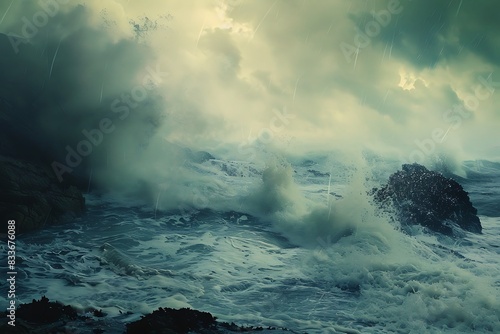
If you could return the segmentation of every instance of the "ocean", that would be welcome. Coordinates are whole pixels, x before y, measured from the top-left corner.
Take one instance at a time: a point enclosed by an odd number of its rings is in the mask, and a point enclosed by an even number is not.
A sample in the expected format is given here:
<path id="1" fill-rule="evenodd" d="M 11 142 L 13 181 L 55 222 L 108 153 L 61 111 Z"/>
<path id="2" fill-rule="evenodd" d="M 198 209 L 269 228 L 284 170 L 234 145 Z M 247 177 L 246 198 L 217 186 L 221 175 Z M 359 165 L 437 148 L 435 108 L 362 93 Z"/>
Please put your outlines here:
<path id="1" fill-rule="evenodd" d="M 483 234 L 464 232 L 460 237 L 448 237 L 416 226 L 409 231 L 402 232 L 397 221 L 376 209 L 367 194 L 368 190 L 387 181 L 389 175 L 402 167 L 400 163 L 367 156 L 362 163 L 345 163 L 331 154 L 310 154 L 270 160 L 265 164 L 214 158 L 188 164 L 185 169 L 214 181 L 212 185 L 191 183 L 185 184 L 185 189 L 194 196 L 192 202 L 175 208 L 162 208 L 163 199 L 169 192 L 168 184 L 161 187 L 155 200 L 132 199 L 121 195 L 90 190 L 86 195 L 87 214 L 71 223 L 18 236 L 17 245 L 17 301 L 24 304 L 44 296 L 84 310 L 90 308 L 101 309 L 108 314 L 110 326 L 105 333 L 123 333 L 124 324 L 160 307 L 189 307 L 209 312 L 221 320 L 239 324 L 285 327 L 301 333 L 500 333 L 500 164 L 488 161 L 465 161 L 460 166 L 460 175 L 453 176 L 467 191 L 482 223 Z M 7 305 L 6 295 L 0 295 L 2 309 Z M 2 280 L 0 287 L 4 292 L 8 285 Z M 2 257 L 6 252 L 6 245 L 2 244 Z"/>
<path id="2" fill-rule="evenodd" d="M 0 159 L 19 166 L 0 173 L 0 212 L 8 223 L 13 215 L 26 230 L 45 221 L 45 228 L 16 236 L 16 306 L 45 296 L 81 310 L 100 309 L 109 315 L 101 320 L 106 333 L 124 333 L 126 324 L 160 307 L 195 308 L 237 325 L 285 327 L 297 333 L 500 333 L 500 147 L 499 143 L 500 65 L 500 1 L 445 0 L 257 1 L 233 0 L 199 1 L 59 0 L 0 0 Z M 369 193 L 382 186 L 406 162 L 417 162 L 456 180 L 467 191 L 482 223 L 482 234 L 461 231 L 453 237 L 427 230 L 419 224 L 402 228 L 395 213 L 375 206 Z M 51 224 L 81 211 L 80 190 L 86 198 L 86 214 L 63 225 Z M 9 283 L 1 278 L 0 308 L 7 308 Z M 0 262 L 7 267 L 8 243 L 0 242 Z M 46 199 L 39 194 L 47 188 L 52 192 Z"/>

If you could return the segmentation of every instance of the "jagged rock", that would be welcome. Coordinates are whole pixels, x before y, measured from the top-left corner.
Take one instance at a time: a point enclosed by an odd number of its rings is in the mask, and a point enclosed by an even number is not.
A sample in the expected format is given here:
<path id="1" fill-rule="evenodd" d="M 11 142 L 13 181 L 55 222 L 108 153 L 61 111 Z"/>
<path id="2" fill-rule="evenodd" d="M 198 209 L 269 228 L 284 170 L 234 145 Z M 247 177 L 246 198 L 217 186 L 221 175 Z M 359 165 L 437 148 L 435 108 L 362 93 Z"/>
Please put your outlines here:
<path id="1" fill-rule="evenodd" d="M 0 333 L 24 333 L 29 334 L 62 333 L 103 333 L 102 326 L 104 321 L 96 319 L 104 315 L 102 311 L 92 310 L 86 315 L 81 315 L 74 307 L 57 302 L 52 302 L 44 296 L 39 300 L 32 300 L 32 302 L 27 304 L 22 304 L 17 308 L 14 318 L 9 318 L 7 311 L 4 317 L 0 321 Z M 15 327 L 7 322 L 14 321 Z M 92 317 L 92 311 L 95 318 Z"/>
<path id="2" fill-rule="evenodd" d="M 42 163 L 31 162 L 0 156 L 0 216 L 3 221 L 16 220 L 16 232 L 21 233 L 37 229 L 46 225 L 58 224 L 70 221 L 83 214 L 85 207 L 85 201 L 80 191 L 75 187 L 64 183 L 60 183 L 50 168 Z"/>
<path id="3" fill-rule="evenodd" d="M 24 333 L 28 334 L 63 333 L 79 333 L 83 334 L 92 333 L 124 333 L 124 329 L 127 334 L 139 333 L 143 334 L 152 333 L 185 334 L 189 333 L 210 334 L 229 334 L 237 332 L 272 334 L 296 333 L 285 328 L 250 326 L 239 326 L 233 323 L 219 322 L 210 313 L 186 308 L 178 309 L 160 308 L 136 321 L 126 324 L 126 330 L 123 322 L 131 313 L 115 318 L 110 318 L 101 310 L 89 309 L 84 311 L 58 302 L 51 302 L 44 295 L 39 301 L 35 300 L 27 304 L 21 304 L 17 309 L 15 315 L 15 326 L 8 325 L 8 321 L 13 321 L 7 316 L 10 312 L 4 312 L 4 316 L 0 320 L 0 333 Z"/>
<path id="4" fill-rule="evenodd" d="M 209 332 L 216 332 L 216 319 L 210 313 L 197 311 L 185 308 L 177 310 L 168 308 L 160 308 L 152 313 L 145 316 L 140 320 L 127 324 L 127 334 L 140 333 L 151 333 L 155 332 L 160 333 L 185 333 L 192 332 L 199 333 L 203 330 Z"/>
<path id="5" fill-rule="evenodd" d="M 152 313 L 142 317 L 140 320 L 127 324 L 127 334 L 161 333 L 170 334 L 185 334 L 189 333 L 212 334 L 228 334 L 236 332 L 241 332 L 252 333 L 257 332 L 261 334 L 268 333 L 276 334 L 288 332 L 288 329 L 271 327 L 266 328 L 251 326 L 246 327 L 237 325 L 233 323 L 219 322 L 210 313 L 194 310 L 187 308 L 178 309 L 166 308 L 160 308 Z"/>
<path id="6" fill-rule="evenodd" d="M 44 324 L 52 323 L 56 321 L 64 319 L 69 320 L 75 320 L 77 317 L 77 313 L 75 309 L 70 306 L 55 302 L 50 302 L 49 299 L 44 296 L 38 301 L 34 300 L 29 304 L 22 304 L 16 312 L 16 316 L 31 323 Z"/>
<path id="7" fill-rule="evenodd" d="M 2 95 L 0 99 L 0 218 L 4 223 L 0 232 L 5 234 L 8 220 L 16 220 L 16 234 L 34 230 L 46 225 L 50 225 L 69 221 L 82 214 L 85 207 L 83 196 L 78 189 L 66 183 L 60 183 L 50 166 L 51 156 L 47 152 L 37 128 L 33 127 L 22 106 L 15 106 L 5 100 Z M 0 45 L 5 41 L 0 33 Z"/>
<path id="8" fill-rule="evenodd" d="M 398 171 L 390 176 L 387 184 L 381 188 L 373 190 L 374 200 L 387 210 L 392 205 L 396 212 L 396 216 L 403 226 L 408 225 L 419 224 L 435 231 L 450 235 L 454 235 L 452 226 L 455 225 L 465 230 L 473 232 L 480 233 L 482 229 L 476 210 L 470 201 L 468 193 L 464 191 L 461 185 L 452 179 L 445 177 L 441 174 L 427 169 L 419 164 L 406 164 L 402 166 L 402 171 Z"/>

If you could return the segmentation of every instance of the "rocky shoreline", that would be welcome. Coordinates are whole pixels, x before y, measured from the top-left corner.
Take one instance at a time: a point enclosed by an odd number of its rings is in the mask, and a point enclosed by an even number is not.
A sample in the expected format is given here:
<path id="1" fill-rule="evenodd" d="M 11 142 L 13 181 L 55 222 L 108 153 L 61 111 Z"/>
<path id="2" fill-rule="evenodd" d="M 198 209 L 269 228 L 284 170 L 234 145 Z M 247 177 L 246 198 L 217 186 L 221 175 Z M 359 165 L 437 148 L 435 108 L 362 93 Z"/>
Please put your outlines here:
<path id="1" fill-rule="evenodd" d="M 184 308 L 180 309 L 160 308 L 136 321 L 126 323 L 111 319 L 102 311 L 92 309 L 80 311 L 71 306 L 49 301 L 44 295 L 40 300 L 34 300 L 30 303 L 20 305 L 15 314 L 15 326 L 9 325 L 8 321 L 12 321 L 9 317 L 7 311 L 0 323 L 0 333 L 36 334 L 49 333 L 77 333 L 82 334 L 91 333 L 95 334 L 108 333 L 145 334 L 149 333 L 168 334 L 185 334 L 189 333 L 216 334 L 243 332 L 248 333 L 266 333 L 271 332 L 275 334 L 284 333 L 298 333 L 287 329 L 272 327 L 248 326 L 239 326 L 233 323 L 221 322 L 210 313 Z"/>
<path id="2" fill-rule="evenodd" d="M 16 220 L 16 233 L 26 233 L 47 226 L 69 222 L 85 213 L 85 200 L 80 190 L 73 185 L 58 182 L 54 174 L 49 167 L 42 163 L 11 158 L 12 157 L 0 156 L 0 215 L 3 221 Z"/>

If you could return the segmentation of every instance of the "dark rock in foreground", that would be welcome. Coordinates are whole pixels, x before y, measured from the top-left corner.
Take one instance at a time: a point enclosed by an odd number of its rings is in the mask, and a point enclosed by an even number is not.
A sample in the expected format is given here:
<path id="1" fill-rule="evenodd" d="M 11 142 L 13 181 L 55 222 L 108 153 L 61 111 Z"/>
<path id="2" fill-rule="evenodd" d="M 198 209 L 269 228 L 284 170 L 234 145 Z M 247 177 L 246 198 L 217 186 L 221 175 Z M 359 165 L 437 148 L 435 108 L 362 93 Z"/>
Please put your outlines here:
<path id="1" fill-rule="evenodd" d="M 127 334 L 159 333 L 172 334 L 185 334 L 190 333 L 213 334 L 219 334 L 237 332 L 257 332 L 261 333 L 269 331 L 273 331 L 273 333 L 284 332 L 288 332 L 288 330 L 271 327 L 265 329 L 262 327 L 246 327 L 238 326 L 233 323 L 217 322 L 215 317 L 207 312 L 203 312 L 186 308 L 179 309 L 163 308 L 159 309 L 137 321 L 127 324 Z"/>
<path id="2" fill-rule="evenodd" d="M 453 236 L 453 224 L 470 232 L 480 233 L 482 229 L 476 210 L 471 203 L 467 192 L 463 190 L 462 186 L 452 179 L 445 177 L 441 174 L 427 169 L 423 166 L 416 164 L 406 164 L 402 166 L 402 170 L 391 175 L 387 184 L 383 188 L 373 190 L 374 199 L 384 208 L 388 209 L 392 205 L 396 211 L 396 215 L 402 225 L 410 225 L 419 224 L 437 232 Z"/>
<path id="3" fill-rule="evenodd" d="M 56 302 L 51 302 L 44 295 L 39 301 L 35 300 L 28 304 L 21 304 L 17 309 L 15 315 L 15 319 L 8 317 L 9 312 L 6 312 L 7 316 L 4 316 L 5 320 L 0 321 L 0 333 L 24 333 L 29 334 L 62 333 L 103 333 L 102 326 L 98 320 L 93 320 L 89 312 L 89 316 L 83 316 L 79 314 L 75 308 Z M 97 317 L 100 311 L 94 310 L 94 316 Z M 13 326 L 10 324 L 14 319 Z"/>
<path id="4" fill-rule="evenodd" d="M 217 325 L 216 318 L 211 315 L 210 313 L 197 311 L 185 308 L 177 310 L 168 308 L 159 308 L 159 309 L 137 321 L 127 324 L 127 334 L 151 333 L 155 332 L 172 333 L 204 332 L 209 333 L 217 333 Z"/>
<path id="5" fill-rule="evenodd" d="M 0 333 L 24 333 L 28 334 L 57 333 L 78 333 L 82 334 L 91 333 L 123 333 L 132 334 L 137 333 L 146 334 L 151 333 L 164 334 L 185 334 L 189 333 L 212 334 L 228 334 L 236 332 L 243 332 L 250 333 L 257 332 L 261 334 L 271 333 L 278 334 L 295 332 L 284 329 L 270 327 L 266 328 L 260 327 L 246 327 L 238 326 L 233 323 L 218 322 L 210 313 L 185 308 L 181 309 L 160 308 L 152 313 L 144 316 L 139 320 L 126 325 L 126 330 L 124 324 L 114 319 L 110 319 L 101 311 L 90 309 L 83 315 L 73 307 L 56 302 L 51 302 L 44 296 L 38 301 L 34 300 L 30 303 L 20 305 L 15 314 L 15 327 L 6 323 L 13 320 L 5 316 L 0 319 Z M 8 312 L 3 312 L 8 316 Z"/>
<path id="6" fill-rule="evenodd" d="M 72 307 L 55 302 L 50 302 L 49 299 L 44 296 L 38 301 L 34 300 L 29 304 L 22 304 L 16 312 L 16 316 L 32 323 L 43 324 L 48 324 L 62 319 L 71 320 L 75 320 L 77 317 L 77 312 Z"/>
<path id="7" fill-rule="evenodd" d="M 16 233 L 21 233 L 37 229 L 46 225 L 60 224 L 71 220 L 83 214 L 85 207 L 85 201 L 80 191 L 75 187 L 59 182 L 51 169 L 41 163 L 31 162 L 0 156 L 0 217 L 5 223 L 9 220 L 16 220 Z"/>

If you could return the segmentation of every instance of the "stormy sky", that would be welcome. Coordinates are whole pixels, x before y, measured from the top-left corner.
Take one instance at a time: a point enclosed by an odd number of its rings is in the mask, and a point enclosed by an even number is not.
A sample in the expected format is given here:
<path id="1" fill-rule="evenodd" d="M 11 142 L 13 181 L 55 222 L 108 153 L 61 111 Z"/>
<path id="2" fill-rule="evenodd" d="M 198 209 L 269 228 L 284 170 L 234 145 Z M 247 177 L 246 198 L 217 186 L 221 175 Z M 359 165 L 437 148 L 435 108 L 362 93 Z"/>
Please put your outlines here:
<path id="1" fill-rule="evenodd" d="M 500 4 L 494 1 L 415 1 L 405 0 L 371 1 L 237 0 L 215 1 L 109 0 L 71 1 L 55 0 L 27 1 L 4 1 L 0 4 L 1 60 L 1 90 L 2 108 L 14 104 L 26 133 L 37 133 L 41 139 L 37 142 L 63 163 L 67 145 L 75 149 L 84 136 L 81 131 L 98 127 L 103 118 L 111 120 L 106 125 L 113 128 L 100 145 L 82 164 L 126 161 L 129 154 L 147 146 L 143 160 L 174 154 L 169 145 L 178 145 L 220 154 L 230 152 L 242 159 L 252 159 L 262 149 L 298 153 L 319 150 L 374 151 L 405 161 L 424 162 L 442 153 L 461 159 L 498 159 L 500 155 L 498 129 L 500 114 L 497 109 L 500 99 L 500 24 L 497 18 Z M 153 163 L 141 173 L 155 173 Z"/>

